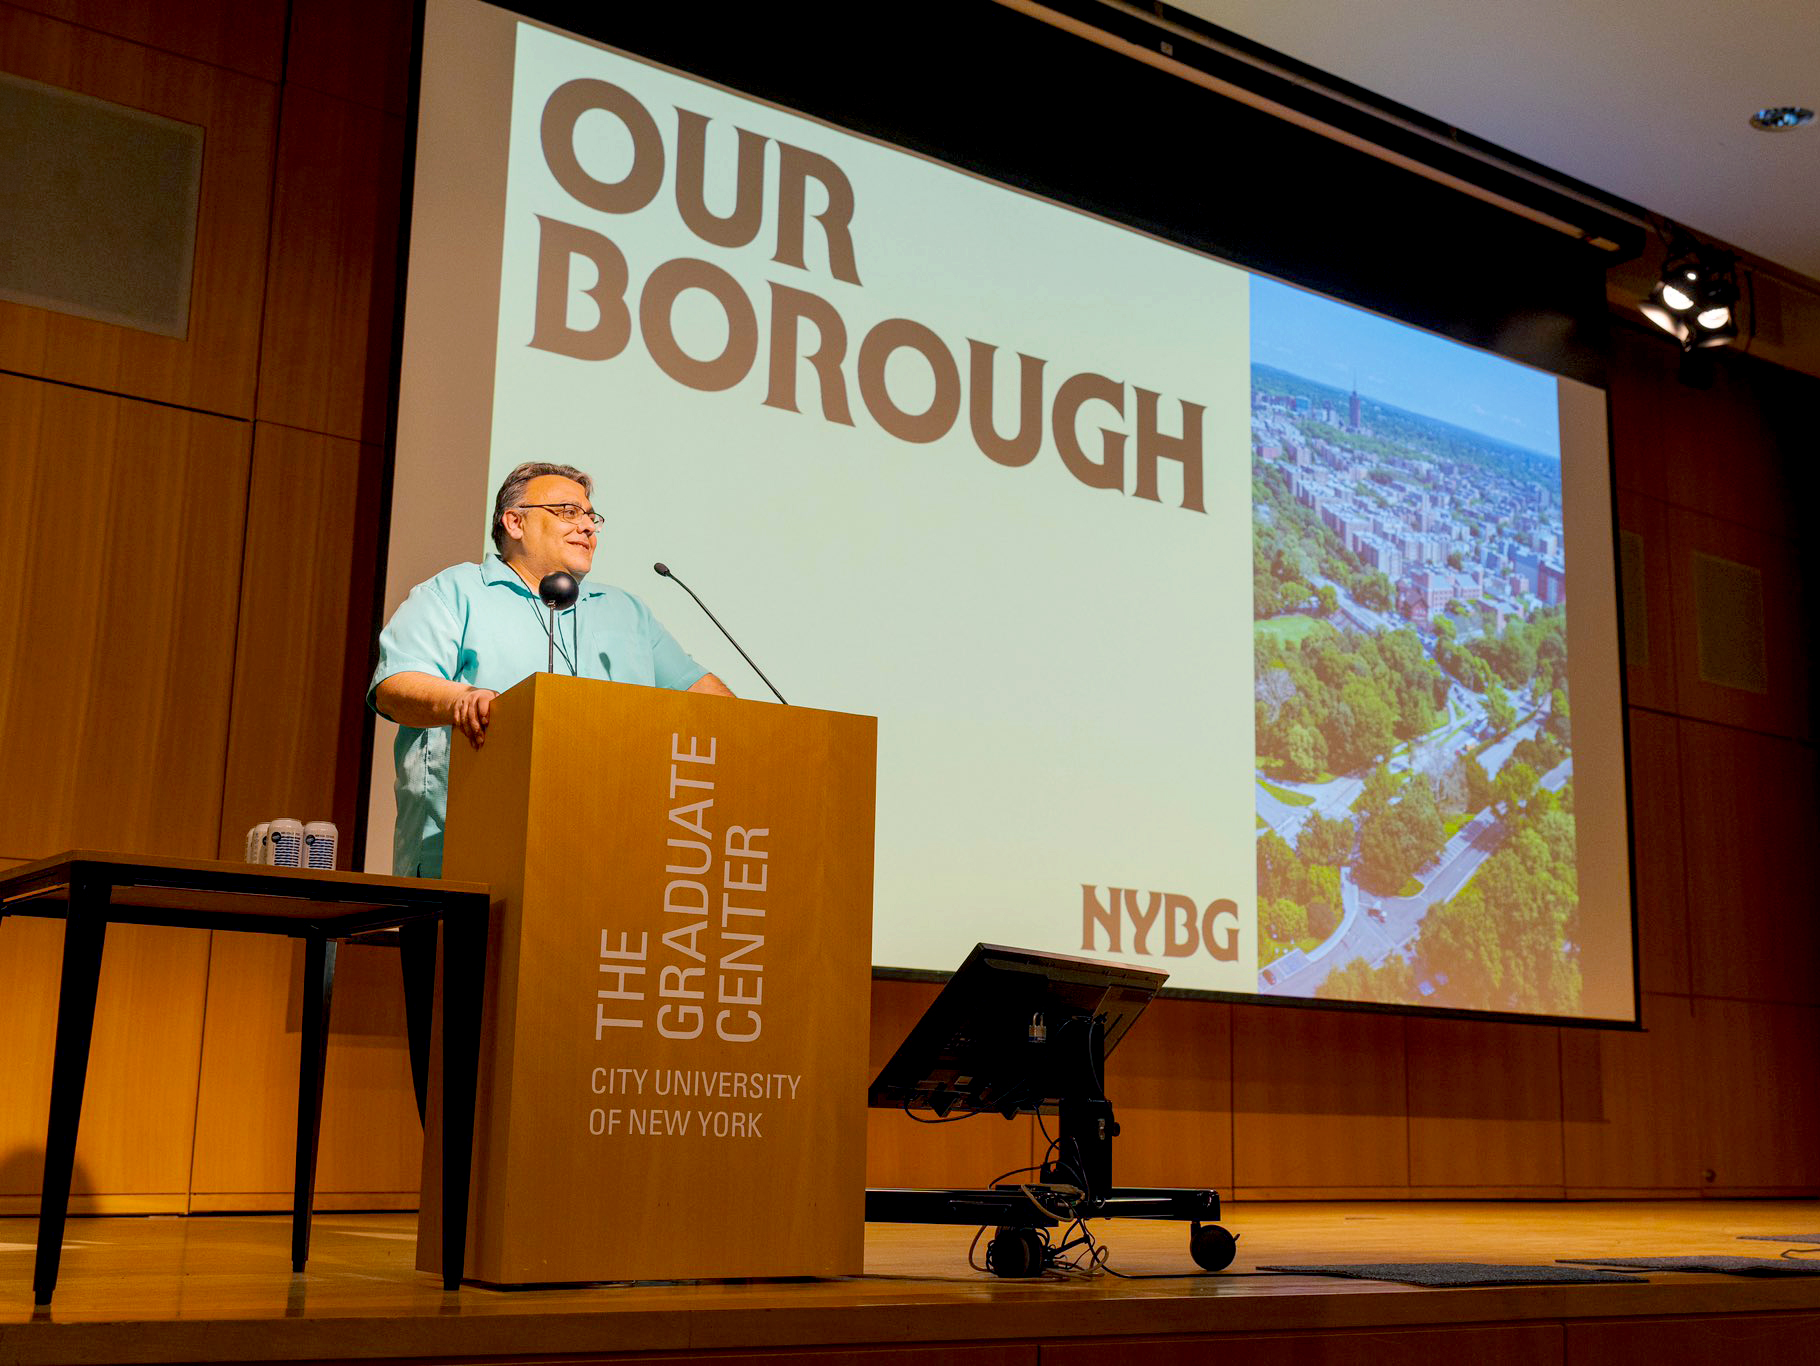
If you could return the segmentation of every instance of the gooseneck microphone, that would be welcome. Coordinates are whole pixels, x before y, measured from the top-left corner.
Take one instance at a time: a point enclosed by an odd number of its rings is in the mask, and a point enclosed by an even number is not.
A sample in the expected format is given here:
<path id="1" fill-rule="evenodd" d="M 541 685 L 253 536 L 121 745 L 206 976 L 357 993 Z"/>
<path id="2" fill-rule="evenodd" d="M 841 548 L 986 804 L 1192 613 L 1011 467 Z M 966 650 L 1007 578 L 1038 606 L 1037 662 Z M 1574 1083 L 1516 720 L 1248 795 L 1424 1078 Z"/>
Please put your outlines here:
<path id="1" fill-rule="evenodd" d="M 565 610 L 574 605 L 579 595 L 579 586 L 574 577 L 564 571 L 556 571 L 542 578 L 538 585 L 539 598 L 548 609 L 549 658 L 547 672 L 554 673 L 555 646 L 554 631 L 554 617 L 557 611 Z"/>
<path id="2" fill-rule="evenodd" d="M 695 593 L 662 562 L 657 562 L 652 566 L 656 573 L 673 581 L 682 587 L 740 654 L 782 705 L 789 705 L 763 672 Z"/>

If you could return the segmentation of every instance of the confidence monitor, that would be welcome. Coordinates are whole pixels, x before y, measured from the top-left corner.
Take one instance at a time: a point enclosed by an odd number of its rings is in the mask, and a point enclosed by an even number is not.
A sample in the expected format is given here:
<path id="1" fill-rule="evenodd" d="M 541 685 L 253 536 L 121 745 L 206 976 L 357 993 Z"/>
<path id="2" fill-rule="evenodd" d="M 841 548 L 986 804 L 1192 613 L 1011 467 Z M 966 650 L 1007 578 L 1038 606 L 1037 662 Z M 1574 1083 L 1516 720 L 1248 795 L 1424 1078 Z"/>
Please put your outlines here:
<path id="1" fill-rule="evenodd" d="M 1051 1244 L 1048 1229 L 1094 1218 L 1135 1218 L 1191 1222 L 1190 1253 L 1203 1269 L 1214 1272 L 1231 1263 L 1235 1240 L 1214 1222 L 1221 1216 L 1218 1194 L 1207 1189 L 1117 1187 L 1112 1184 L 1112 1140 L 1120 1131 L 1104 1089 L 1104 1058 L 1129 1030 L 1168 977 L 1163 971 L 979 943 L 957 970 L 869 1088 L 872 1107 L 934 1113 L 938 1123 L 991 1114 L 1056 1113 L 1060 1123 L 1034 1179 L 973 1189 L 875 1189 L 867 1192 L 867 1221 L 997 1225 L 997 1234 L 987 1246 L 987 1267 L 999 1276 L 1031 1275 L 1057 1263 L 1071 1248 L 1093 1244 L 1084 1232 Z"/>
<path id="2" fill-rule="evenodd" d="M 980 943 L 974 948 L 870 1087 L 869 1102 L 874 1108 L 926 1110 L 943 1119 L 956 1112 L 1013 1114 L 1053 1108 L 1084 1091 L 1102 1095 L 1100 1066 L 1166 981 L 1166 972 Z"/>

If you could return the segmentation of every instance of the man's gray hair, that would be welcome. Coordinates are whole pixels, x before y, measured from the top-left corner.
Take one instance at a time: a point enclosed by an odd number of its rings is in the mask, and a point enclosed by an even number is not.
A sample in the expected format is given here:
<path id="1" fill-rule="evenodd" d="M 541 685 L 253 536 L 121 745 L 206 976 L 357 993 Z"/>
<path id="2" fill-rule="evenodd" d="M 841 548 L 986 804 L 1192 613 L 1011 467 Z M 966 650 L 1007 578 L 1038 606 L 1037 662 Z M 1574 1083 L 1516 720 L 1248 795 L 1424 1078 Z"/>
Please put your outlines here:
<path id="1" fill-rule="evenodd" d="M 527 462 L 519 465 L 506 476 L 496 495 L 491 528 L 491 537 L 498 553 L 503 557 L 506 549 L 507 537 L 502 517 L 507 510 L 518 506 L 530 482 L 536 478 L 544 476 L 555 476 L 568 479 L 580 484 L 591 499 L 593 482 L 589 475 L 569 465 L 544 462 Z"/>

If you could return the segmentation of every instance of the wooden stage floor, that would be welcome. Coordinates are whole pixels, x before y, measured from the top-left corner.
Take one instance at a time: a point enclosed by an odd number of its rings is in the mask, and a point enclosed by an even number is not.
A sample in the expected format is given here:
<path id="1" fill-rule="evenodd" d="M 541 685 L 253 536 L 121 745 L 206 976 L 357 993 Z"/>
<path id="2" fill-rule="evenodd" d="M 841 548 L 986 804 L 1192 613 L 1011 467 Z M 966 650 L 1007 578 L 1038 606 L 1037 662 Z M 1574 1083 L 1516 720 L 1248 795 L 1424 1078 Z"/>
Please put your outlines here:
<path id="1" fill-rule="evenodd" d="M 1146 1279 L 999 1281 L 967 1267 L 970 1230 L 875 1225 L 868 1232 L 865 1276 L 838 1281 L 606 1286 L 507 1292 L 470 1287 L 446 1296 L 435 1278 L 413 1271 L 413 1214 L 320 1214 L 308 1274 L 289 1275 L 287 1217 L 72 1218 L 54 1308 L 34 1315 L 30 1290 L 33 1220 L 0 1219 L 0 1366 L 32 1362 L 608 1360 L 651 1353 L 907 1366 L 950 1359 L 980 1366 L 1213 1363 L 1474 1362 L 1597 1366 L 1820 1361 L 1820 1277 L 1776 1279 L 1657 1273 L 1646 1284 L 1440 1290 L 1256 1272 L 1259 1264 L 1408 1260 L 1546 1263 L 1562 1257 L 1722 1254 L 1777 1257 L 1788 1244 L 1740 1241 L 1739 1234 L 1820 1233 L 1820 1204 L 1808 1201 L 1638 1203 L 1280 1203 L 1229 1205 L 1225 1225 L 1240 1235 L 1238 1261 L 1220 1276 L 1193 1275 L 1182 1225 L 1098 1224 L 1116 1269 Z"/>

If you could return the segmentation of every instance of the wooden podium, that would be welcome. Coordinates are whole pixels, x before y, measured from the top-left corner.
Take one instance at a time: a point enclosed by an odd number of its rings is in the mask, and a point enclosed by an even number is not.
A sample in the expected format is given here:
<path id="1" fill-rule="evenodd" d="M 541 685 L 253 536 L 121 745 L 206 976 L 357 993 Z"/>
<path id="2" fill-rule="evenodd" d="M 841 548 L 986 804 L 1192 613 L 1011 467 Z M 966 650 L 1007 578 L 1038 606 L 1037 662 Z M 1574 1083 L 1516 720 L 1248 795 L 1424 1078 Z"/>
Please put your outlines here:
<path id="1" fill-rule="evenodd" d="M 862 1271 L 876 719 L 539 673 L 496 699 L 484 748 L 453 743 L 444 876 L 490 884 L 494 895 L 464 1276 L 489 1284 L 851 1275 Z M 438 1142 L 426 1141 L 417 1267 L 441 1272 Z M 439 1097 L 432 1092 L 426 1139 L 439 1135 Z"/>

